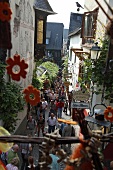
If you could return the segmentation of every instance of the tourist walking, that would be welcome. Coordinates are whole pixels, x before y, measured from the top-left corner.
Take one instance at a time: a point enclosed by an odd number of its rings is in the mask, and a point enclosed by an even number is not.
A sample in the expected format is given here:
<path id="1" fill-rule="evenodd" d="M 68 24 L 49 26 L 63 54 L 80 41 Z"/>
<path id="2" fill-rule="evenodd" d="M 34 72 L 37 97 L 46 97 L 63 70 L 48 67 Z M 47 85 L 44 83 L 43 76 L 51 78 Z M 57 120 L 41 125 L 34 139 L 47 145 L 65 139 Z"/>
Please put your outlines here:
<path id="1" fill-rule="evenodd" d="M 64 103 L 64 108 L 63 112 L 66 113 L 67 116 L 68 103 L 68 101 L 67 99 Z"/>
<path id="2" fill-rule="evenodd" d="M 71 123 L 70 125 L 67 121 L 66 124 L 68 125 L 64 127 L 62 133 L 62 137 L 71 137 L 72 133 L 72 128 Z M 71 152 L 71 144 L 67 144 L 67 148 L 66 145 L 63 145 L 64 152 L 65 150 L 69 155 Z"/>
<path id="3" fill-rule="evenodd" d="M 32 136 L 34 136 L 34 131 L 36 127 L 36 120 L 30 115 L 27 121 L 26 127 L 27 131 L 27 135 L 30 134 Z"/>
<path id="4" fill-rule="evenodd" d="M 50 105 L 50 111 L 49 115 L 50 117 L 51 113 L 55 113 L 54 114 L 57 119 L 57 107 L 55 101 L 56 100 L 51 100 Z"/>
<path id="5" fill-rule="evenodd" d="M 42 111 L 42 102 L 39 102 L 36 107 L 37 107 L 37 119 L 39 119 L 39 116 Z"/>
<path id="6" fill-rule="evenodd" d="M 50 114 L 52 115 L 48 118 L 47 123 L 48 121 L 48 133 L 54 132 L 55 131 L 55 127 L 57 127 L 57 120 L 53 113 Z"/>
<path id="7" fill-rule="evenodd" d="M 44 132 L 45 123 L 45 119 L 43 118 L 43 114 L 40 114 L 38 121 L 37 119 L 37 124 L 35 134 L 36 136 L 38 131 L 38 136 L 40 136 L 40 130 L 42 130 L 42 136 Z"/>
<path id="8" fill-rule="evenodd" d="M 20 143 L 20 150 L 22 159 L 21 170 L 24 170 L 28 165 L 28 157 L 31 155 L 32 151 L 32 145 L 29 143 Z"/>
<path id="9" fill-rule="evenodd" d="M 47 109 L 48 105 L 47 101 L 46 101 L 44 97 L 42 100 L 42 110 L 44 120 L 45 118 L 45 113 Z"/>
<path id="10" fill-rule="evenodd" d="M 60 167 L 58 162 L 59 158 L 56 154 L 56 153 L 55 149 L 52 149 L 51 154 L 48 155 L 52 158 L 52 163 L 49 165 L 50 169 L 51 170 L 60 170 Z"/>
<path id="11" fill-rule="evenodd" d="M 57 101 L 56 107 L 57 105 L 58 113 L 58 118 L 62 118 L 62 109 L 64 106 L 64 104 L 61 100 L 60 98 L 58 103 Z"/>
<path id="12" fill-rule="evenodd" d="M 13 159 L 13 158 L 17 157 L 19 160 L 18 154 L 17 154 L 19 150 L 19 146 L 16 144 L 14 144 L 12 148 L 7 152 L 7 163 L 10 164 Z"/>

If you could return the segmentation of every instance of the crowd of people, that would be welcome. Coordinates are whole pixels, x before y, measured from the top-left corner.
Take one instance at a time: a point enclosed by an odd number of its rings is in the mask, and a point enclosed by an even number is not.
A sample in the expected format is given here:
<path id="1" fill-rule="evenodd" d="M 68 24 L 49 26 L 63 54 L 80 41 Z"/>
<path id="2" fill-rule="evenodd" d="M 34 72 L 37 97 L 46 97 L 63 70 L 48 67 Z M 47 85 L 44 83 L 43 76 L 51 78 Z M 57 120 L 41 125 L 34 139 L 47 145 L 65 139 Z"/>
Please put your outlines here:
<path id="1" fill-rule="evenodd" d="M 54 82 L 52 86 L 52 88 L 45 89 L 41 95 L 41 100 L 35 107 L 30 109 L 30 111 L 27 117 L 28 117 L 26 124 L 26 133 L 29 137 L 33 136 L 37 136 L 37 137 L 46 135 L 44 134 L 47 133 L 52 133 L 57 129 L 59 129 L 59 134 L 62 136 L 71 136 L 71 125 L 67 124 L 59 124 L 58 119 L 64 118 L 62 117 L 62 113 L 63 111 L 66 115 L 67 113 L 67 109 L 69 108 L 69 104 L 68 99 L 66 95 L 65 87 L 62 80 L 62 76 L 58 76 L 56 80 Z M 5 163 L 7 170 L 40 170 L 39 165 L 36 166 L 34 163 L 33 150 L 33 145 L 29 143 L 22 143 L 18 144 L 14 144 L 12 148 L 6 153 L 5 152 L 4 161 L 1 156 L 1 160 Z M 59 158 L 54 148 L 50 154 L 50 155 L 52 159 L 52 162 L 50 166 L 52 170 L 61 170 L 60 165 L 57 161 Z M 70 154 L 71 152 L 71 145 L 68 145 L 68 150 Z M 63 147 L 64 151 L 66 148 L 65 144 L 64 146 L 60 146 Z M 21 159 L 21 161 L 18 155 L 18 153 L 20 153 Z M 46 126 L 48 127 L 46 130 Z M 20 161 L 21 163 L 21 165 L 20 166 Z"/>

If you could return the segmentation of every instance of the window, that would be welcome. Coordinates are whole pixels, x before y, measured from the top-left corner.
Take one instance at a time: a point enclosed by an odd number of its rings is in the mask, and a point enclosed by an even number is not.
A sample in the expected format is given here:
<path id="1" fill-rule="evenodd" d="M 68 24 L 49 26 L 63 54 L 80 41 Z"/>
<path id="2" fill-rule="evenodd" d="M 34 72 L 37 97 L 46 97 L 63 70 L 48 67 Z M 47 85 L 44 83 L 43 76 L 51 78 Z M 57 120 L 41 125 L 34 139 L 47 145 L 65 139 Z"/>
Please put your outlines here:
<path id="1" fill-rule="evenodd" d="M 95 10 L 89 12 L 85 12 L 83 16 L 82 25 L 81 37 L 84 38 L 95 38 L 95 35 L 97 22 L 98 9 L 100 8 L 96 8 Z"/>
<path id="2" fill-rule="evenodd" d="M 50 39 L 46 38 L 46 44 L 49 44 L 49 40 Z"/>
<path id="3" fill-rule="evenodd" d="M 43 44 L 43 20 L 38 20 L 37 25 L 37 44 Z"/>

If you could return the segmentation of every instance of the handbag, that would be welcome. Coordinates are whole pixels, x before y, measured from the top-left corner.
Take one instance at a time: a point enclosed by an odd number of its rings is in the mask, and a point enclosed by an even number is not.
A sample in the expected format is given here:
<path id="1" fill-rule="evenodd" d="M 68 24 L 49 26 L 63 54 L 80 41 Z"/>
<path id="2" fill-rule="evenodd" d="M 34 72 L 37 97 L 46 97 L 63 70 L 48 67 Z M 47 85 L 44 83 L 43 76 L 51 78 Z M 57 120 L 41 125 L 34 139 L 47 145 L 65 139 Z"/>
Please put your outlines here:
<path id="1" fill-rule="evenodd" d="M 74 137 L 75 137 L 75 130 L 73 126 L 72 125 L 71 136 Z"/>

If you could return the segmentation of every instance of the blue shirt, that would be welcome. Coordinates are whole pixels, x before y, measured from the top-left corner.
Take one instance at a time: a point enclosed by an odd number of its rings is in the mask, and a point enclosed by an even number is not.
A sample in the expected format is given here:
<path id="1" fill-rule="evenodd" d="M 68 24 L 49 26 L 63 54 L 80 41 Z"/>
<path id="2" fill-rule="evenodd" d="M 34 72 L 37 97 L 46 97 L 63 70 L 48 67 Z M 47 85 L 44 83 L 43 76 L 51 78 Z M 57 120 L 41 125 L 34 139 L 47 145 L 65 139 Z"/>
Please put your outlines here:
<path id="1" fill-rule="evenodd" d="M 48 166 L 51 167 L 51 170 L 59 170 L 60 168 L 59 163 L 57 162 L 59 159 L 59 157 L 53 154 L 48 154 L 51 156 L 52 160 L 52 163 Z"/>

